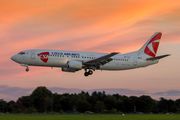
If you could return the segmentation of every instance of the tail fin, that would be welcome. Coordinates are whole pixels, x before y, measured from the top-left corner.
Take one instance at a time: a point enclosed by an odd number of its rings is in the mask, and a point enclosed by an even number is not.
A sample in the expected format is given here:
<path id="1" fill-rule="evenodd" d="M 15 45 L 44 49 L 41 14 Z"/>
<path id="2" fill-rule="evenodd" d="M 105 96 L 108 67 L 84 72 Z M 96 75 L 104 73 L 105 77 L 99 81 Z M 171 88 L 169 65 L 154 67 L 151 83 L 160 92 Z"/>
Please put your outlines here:
<path id="1" fill-rule="evenodd" d="M 146 42 L 138 52 L 139 54 L 143 54 L 153 57 L 155 57 L 158 49 L 159 44 L 162 34 L 161 32 L 157 32 L 155 33 L 154 33 L 150 39 Z"/>

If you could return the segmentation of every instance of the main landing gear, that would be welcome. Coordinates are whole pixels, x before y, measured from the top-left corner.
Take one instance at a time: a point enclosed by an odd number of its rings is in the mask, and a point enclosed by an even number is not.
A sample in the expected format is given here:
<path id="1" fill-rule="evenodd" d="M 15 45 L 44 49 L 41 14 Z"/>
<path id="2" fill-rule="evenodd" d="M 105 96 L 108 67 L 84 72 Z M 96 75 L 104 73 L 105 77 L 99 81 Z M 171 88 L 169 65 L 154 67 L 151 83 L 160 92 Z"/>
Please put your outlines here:
<path id="1" fill-rule="evenodd" d="M 85 71 L 84 75 L 87 77 L 88 75 L 92 75 L 93 73 L 93 71 L 89 69 L 88 73 L 86 68 Z"/>

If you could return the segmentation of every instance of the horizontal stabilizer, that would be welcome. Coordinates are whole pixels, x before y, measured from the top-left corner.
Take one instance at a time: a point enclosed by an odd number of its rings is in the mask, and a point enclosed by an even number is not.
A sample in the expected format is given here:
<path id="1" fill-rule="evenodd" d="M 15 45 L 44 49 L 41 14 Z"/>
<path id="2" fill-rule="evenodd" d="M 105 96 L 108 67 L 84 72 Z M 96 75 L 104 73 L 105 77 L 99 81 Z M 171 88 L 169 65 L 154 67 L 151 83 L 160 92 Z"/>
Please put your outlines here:
<path id="1" fill-rule="evenodd" d="M 147 60 L 158 60 L 165 57 L 170 56 L 170 54 L 166 54 L 166 55 L 159 56 L 150 58 L 145 59 Z"/>

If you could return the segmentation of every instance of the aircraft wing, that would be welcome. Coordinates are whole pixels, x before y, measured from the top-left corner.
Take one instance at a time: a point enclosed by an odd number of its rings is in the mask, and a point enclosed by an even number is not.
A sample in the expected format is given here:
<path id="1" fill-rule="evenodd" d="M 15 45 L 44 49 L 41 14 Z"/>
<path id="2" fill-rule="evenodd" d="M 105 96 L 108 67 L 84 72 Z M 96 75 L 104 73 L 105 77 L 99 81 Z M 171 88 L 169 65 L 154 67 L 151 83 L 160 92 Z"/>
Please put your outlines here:
<path id="1" fill-rule="evenodd" d="M 111 57 L 119 53 L 117 52 L 112 52 L 112 53 L 99 57 L 91 60 L 85 61 L 84 60 L 83 65 L 87 66 L 91 66 L 100 67 L 98 66 L 103 65 L 113 60 L 113 59 L 109 57 Z"/>
<path id="2" fill-rule="evenodd" d="M 155 57 L 148 58 L 145 60 L 158 60 L 165 57 L 170 56 L 170 54 L 165 54 L 167 55 L 163 55 Z"/>

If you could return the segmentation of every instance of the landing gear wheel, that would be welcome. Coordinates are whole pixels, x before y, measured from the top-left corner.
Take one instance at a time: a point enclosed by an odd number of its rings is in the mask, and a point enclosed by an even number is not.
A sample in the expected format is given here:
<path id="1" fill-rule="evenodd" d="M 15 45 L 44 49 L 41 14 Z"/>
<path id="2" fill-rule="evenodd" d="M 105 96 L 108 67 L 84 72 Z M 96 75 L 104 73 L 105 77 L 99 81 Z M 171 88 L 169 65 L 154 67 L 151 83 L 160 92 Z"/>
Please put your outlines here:
<path id="1" fill-rule="evenodd" d="M 89 75 L 92 75 L 93 73 L 92 69 L 91 71 L 90 69 L 88 72 Z"/>
<path id="2" fill-rule="evenodd" d="M 86 72 L 83 74 L 87 77 L 89 74 L 90 73 Z"/>
<path id="3" fill-rule="evenodd" d="M 29 70 L 28 66 L 26 69 L 26 72 L 30 71 Z"/>

